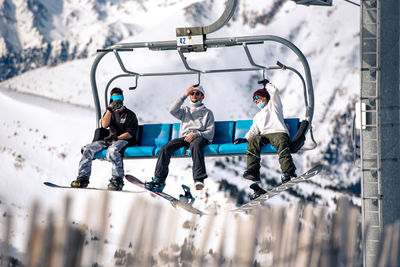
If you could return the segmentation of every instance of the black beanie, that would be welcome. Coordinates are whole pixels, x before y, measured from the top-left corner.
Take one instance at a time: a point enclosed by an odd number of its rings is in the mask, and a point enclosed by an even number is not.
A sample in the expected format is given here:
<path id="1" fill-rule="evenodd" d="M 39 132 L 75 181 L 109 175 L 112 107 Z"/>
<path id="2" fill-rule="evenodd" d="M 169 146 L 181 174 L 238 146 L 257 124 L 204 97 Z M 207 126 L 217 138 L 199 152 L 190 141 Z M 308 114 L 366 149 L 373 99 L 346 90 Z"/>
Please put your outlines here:
<path id="1" fill-rule="evenodd" d="M 119 87 L 115 87 L 111 90 L 110 95 L 117 94 L 121 94 L 122 96 L 123 92 L 122 89 L 118 88 Z"/>

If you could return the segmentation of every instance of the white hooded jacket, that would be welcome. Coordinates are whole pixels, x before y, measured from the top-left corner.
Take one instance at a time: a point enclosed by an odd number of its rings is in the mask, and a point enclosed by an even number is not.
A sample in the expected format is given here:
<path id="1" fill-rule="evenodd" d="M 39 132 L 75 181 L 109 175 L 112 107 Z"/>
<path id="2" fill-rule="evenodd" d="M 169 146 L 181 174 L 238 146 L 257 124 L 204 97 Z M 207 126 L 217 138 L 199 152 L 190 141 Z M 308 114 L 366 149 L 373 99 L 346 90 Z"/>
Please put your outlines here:
<path id="1" fill-rule="evenodd" d="M 279 94 L 279 90 L 274 86 L 270 83 L 268 83 L 265 88 L 270 95 L 270 99 L 267 105 L 265 105 L 263 109 L 258 112 L 253 119 L 253 123 L 250 129 L 245 136 L 247 140 L 251 137 L 260 134 L 281 133 L 285 133 L 289 135 L 288 130 L 284 121 L 283 112 L 283 108 Z"/>

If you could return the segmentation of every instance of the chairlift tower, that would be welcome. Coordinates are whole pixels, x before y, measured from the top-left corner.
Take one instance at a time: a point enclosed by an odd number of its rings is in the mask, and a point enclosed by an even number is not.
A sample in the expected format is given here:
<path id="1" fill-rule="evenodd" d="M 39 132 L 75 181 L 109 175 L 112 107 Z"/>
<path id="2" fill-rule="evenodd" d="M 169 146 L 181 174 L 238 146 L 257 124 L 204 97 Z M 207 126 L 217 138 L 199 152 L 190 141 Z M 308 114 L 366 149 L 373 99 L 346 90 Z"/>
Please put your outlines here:
<path id="1" fill-rule="evenodd" d="M 399 22 L 399 0 L 361 0 L 360 59 L 360 85 L 361 129 L 361 142 L 360 147 L 362 200 L 363 248 L 363 258 L 364 266 L 378 266 L 377 256 L 382 246 L 382 238 L 385 227 L 400 219 L 400 148 L 399 141 L 400 137 L 399 118 L 400 109 L 399 104 Z M 400 267 L 400 258 L 394 264 Z"/>

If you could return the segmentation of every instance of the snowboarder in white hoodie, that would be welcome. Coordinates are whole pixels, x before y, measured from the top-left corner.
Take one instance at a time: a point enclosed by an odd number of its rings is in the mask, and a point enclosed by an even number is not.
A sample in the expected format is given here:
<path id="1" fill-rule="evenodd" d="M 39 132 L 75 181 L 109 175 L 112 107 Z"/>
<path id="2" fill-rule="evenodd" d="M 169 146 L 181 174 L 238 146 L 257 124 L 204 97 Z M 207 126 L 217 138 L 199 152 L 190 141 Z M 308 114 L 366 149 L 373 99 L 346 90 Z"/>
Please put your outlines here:
<path id="1" fill-rule="evenodd" d="M 247 151 L 247 170 L 244 172 L 243 177 L 256 182 L 260 181 L 260 163 L 261 159 L 260 155 L 262 146 L 269 143 L 276 148 L 282 173 L 282 183 L 288 182 L 292 178 L 297 176 L 295 172 L 296 168 L 292 159 L 289 147 L 290 142 L 288 129 L 284 121 L 283 113 L 283 109 L 278 89 L 273 85 L 267 81 L 264 88 L 256 90 L 253 95 L 253 100 L 254 102 L 260 110 L 255 116 L 250 130 L 246 133 L 245 137 L 234 140 L 234 144 L 248 142 Z"/>

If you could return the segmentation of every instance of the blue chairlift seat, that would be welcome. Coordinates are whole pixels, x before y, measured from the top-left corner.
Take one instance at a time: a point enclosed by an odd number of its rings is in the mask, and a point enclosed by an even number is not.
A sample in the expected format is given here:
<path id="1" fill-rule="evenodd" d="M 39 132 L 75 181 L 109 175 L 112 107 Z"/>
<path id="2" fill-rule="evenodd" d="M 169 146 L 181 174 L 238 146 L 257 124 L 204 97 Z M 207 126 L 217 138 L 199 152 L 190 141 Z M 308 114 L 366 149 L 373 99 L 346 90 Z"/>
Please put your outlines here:
<path id="1" fill-rule="evenodd" d="M 214 138 L 211 144 L 205 146 L 204 149 L 204 155 L 218 155 L 219 153 L 219 147 L 222 145 L 227 143 L 232 144 L 233 140 L 234 128 L 235 122 L 233 121 L 219 121 L 215 122 L 215 133 Z M 188 155 L 192 155 L 189 147 L 188 151 Z"/>
<path id="2" fill-rule="evenodd" d="M 180 123 L 173 123 L 172 126 L 172 130 L 170 139 L 168 141 L 179 137 Z M 187 148 L 183 147 L 174 152 L 172 155 L 174 157 L 183 157 L 187 154 L 186 153 Z M 155 151 L 155 156 L 158 157 L 161 147 L 157 147 Z"/>
<path id="3" fill-rule="evenodd" d="M 153 157 L 155 154 L 155 150 L 160 148 L 169 141 L 170 136 L 171 132 L 171 124 L 146 124 L 142 126 L 141 134 L 139 133 L 140 138 L 139 142 L 140 146 L 128 147 L 125 151 L 125 157 Z"/>
<path id="4" fill-rule="evenodd" d="M 247 150 L 247 143 L 243 143 L 235 145 L 231 143 L 224 143 L 219 148 L 219 155 L 226 155 L 245 154 Z M 234 139 L 243 138 L 250 128 L 252 124 L 252 120 L 237 120 L 236 123 Z M 291 140 L 296 133 L 298 128 L 299 118 L 293 119 L 285 119 L 285 122 L 288 127 L 289 131 L 290 138 Z M 270 144 L 265 144 L 261 149 L 262 154 L 272 153 L 276 153 L 276 149 Z"/>
<path id="5" fill-rule="evenodd" d="M 145 124 L 140 126 L 137 135 L 138 145 L 126 148 L 124 155 L 125 158 L 150 158 L 157 157 L 162 146 L 172 139 L 179 137 L 180 123 L 176 123 L 168 124 Z M 233 140 L 237 138 L 243 138 L 250 128 L 252 124 L 252 120 L 240 120 L 236 121 L 219 121 L 215 122 L 215 134 L 213 142 L 204 148 L 204 152 L 205 156 L 214 156 L 235 155 L 246 154 L 247 147 L 247 143 L 243 143 L 235 145 L 233 144 Z M 298 130 L 299 118 L 290 119 L 285 119 L 285 122 L 289 129 L 290 139 L 292 139 Z M 173 153 L 172 157 L 179 157 L 192 156 L 189 148 L 180 148 Z M 261 148 L 261 154 L 276 153 L 276 149 L 270 144 L 267 144 Z M 106 150 L 104 150 L 96 153 L 95 158 L 100 159 L 106 159 Z"/>
<path id="6" fill-rule="evenodd" d="M 137 135 L 140 138 L 137 138 L 139 145 L 137 146 L 132 146 L 125 149 L 124 156 L 125 158 L 146 157 L 153 157 L 156 149 L 158 149 L 168 142 L 170 138 L 171 130 L 171 124 L 146 124 L 141 126 L 140 125 Z M 95 158 L 105 158 L 106 154 L 106 150 L 96 153 Z"/>

